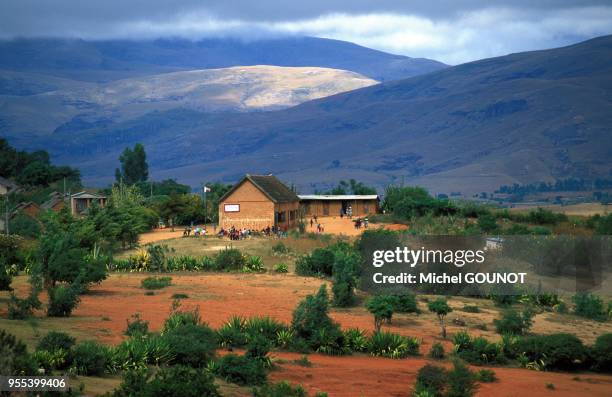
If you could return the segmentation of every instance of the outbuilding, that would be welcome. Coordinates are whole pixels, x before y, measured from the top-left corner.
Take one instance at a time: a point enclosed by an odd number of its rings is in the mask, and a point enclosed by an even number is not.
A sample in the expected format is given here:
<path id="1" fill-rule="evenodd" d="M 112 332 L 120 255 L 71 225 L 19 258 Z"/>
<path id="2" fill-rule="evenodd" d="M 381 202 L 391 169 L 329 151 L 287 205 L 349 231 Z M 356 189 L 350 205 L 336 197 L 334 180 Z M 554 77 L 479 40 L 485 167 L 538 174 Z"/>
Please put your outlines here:
<path id="1" fill-rule="evenodd" d="M 308 217 L 315 216 L 321 217 L 328 216 L 352 215 L 353 216 L 366 216 L 370 214 L 374 214 L 378 211 L 379 203 L 379 195 L 299 195 L 303 214 Z"/>
<path id="2" fill-rule="evenodd" d="M 231 228 L 257 230 L 275 227 L 281 230 L 287 230 L 296 226 L 299 220 L 299 199 L 297 195 L 277 178 L 272 175 L 251 175 L 247 174 L 240 182 L 235 185 L 224 195 L 219 199 L 219 226 L 227 230 Z"/>

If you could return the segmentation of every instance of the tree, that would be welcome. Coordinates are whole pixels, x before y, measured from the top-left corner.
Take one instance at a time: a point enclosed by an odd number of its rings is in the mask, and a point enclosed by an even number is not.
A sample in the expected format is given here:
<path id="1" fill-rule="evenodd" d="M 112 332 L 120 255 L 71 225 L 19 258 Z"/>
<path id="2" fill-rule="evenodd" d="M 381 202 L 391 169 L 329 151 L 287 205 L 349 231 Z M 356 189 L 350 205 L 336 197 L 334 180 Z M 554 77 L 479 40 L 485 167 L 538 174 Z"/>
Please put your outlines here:
<path id="1" fill-rule="evenodd" d="M 452 308 L 448 304 L 446 300 L 442 298 L 439 298 L 436 300 L 428 303 L 428 307 L 429 311 L 436 314 L 438 318 L 441 328 L 441 333 L 443 338 L 445 339 L 447 334 L 446 333 L 446 329 L 444 319 L 448 313 L 452 312 Z"/>
<path id="2" fill-rule="evenodd" d="M 356 286 L 356 274 L 361 259 L 357 252 L 346 252 L 339 250 L 334 254 L 333 274 L 334 282 L 332 287 L 333 299 L 334 305 L 341 307 L 347 307 L 353 305 L 355 298 L 354 290 Z"/>
<path id="3" fill-rule="evenodd" d="M 376 189 L 365 185 L 362 182 L 358 182 L 354 179 L 350 179 L 348 182 L 341 180 L 336 187 L 326 193 L 326 194 L 339 195 L 351 194 L 358 195 L 373 195 L 377 194 Z"/>
<path id="4" fill-rule="evenodd" d="M 393 315 L 396 304 L 396 297 L 389 295 L 377 295 L 369 299 L 366 303 L 366 307 L 369 312 L 374 315 L 374 323 L 376 332 L 380 331 L 382 324 L 385 320 L 390 323 Z"/>
<path id="5" fill-rule="evenodd" d="M 117 169 L 115 172 L 115 177 L 118 178 L 117 182 L 123 181 L 124 184 L 132 185 L 138 182 L 146 181 L 148 178 L 148 165 L 146 159 L 146 154 L 143 144 L 137 143 L 133 149 L 125 148 L 119 158 L 121 165 L 121 170 Z"/>

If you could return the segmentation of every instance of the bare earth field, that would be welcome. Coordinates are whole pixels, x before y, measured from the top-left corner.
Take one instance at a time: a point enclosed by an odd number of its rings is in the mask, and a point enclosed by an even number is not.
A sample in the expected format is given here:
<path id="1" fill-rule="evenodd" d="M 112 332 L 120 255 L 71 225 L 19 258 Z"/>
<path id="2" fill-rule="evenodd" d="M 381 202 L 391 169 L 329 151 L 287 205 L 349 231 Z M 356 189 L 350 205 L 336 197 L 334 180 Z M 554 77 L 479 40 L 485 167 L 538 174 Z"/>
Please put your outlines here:
<path id="1" fill-rule="evenodd" d="M 63 319 L 45 318 L 42 313 L 35 321 L 22 322 L 0 319 L 0 327 L 18 335 L 32 345 L 49 330 L 60 329 L 70 333 L 81 339 L 96 339 L 106 343 L 117 343 L 122 340 L 127 318 L 138 311 L 149 322 L 152 330 L 158 330 L 169 313 L 173 293 L 183 293 L 190 297 L 182 302 L 185 308 L 198 307 L 204 320 L 213 327 L 219 327 L 232 315 L 268 315 L 289 324 L 293 310 L 299 301 L 308 294 L 314 293 L 324 280 L 291 275 L 263 274 L 192 273 L 172 274 L 173 285 L 147 297 L 140 285 L 140 280 L 150 274 L 111 274 L 113 275 L 85 295 L 72 317 Z M 310 354 L 311 368 L 285 362 L 300 357 L 296 353 L 274 352 L 273 357 L 283 359 L 271 376 L 273 380 L 286 380 L 302 384 L 310 390 L 324 390 L 331 396 L 409 396 L 417 370 L 428 361 L 423 357 L 396 360 L 358 355 L 343 357 L 336 357 Z M 608 396 L 612 387 L 612 376 L 587 373 L 571 374 L 540 372 L 511 368 L 494 368 L 501 382 L 481 385 L 479 396 L 515 396 L 534 395 L 574 396 L 579 395 Z M 449 315 L 449 322 L 458 317 L 465 322 L 466 326 L 449 325 L 450 334 L 466 328 L 473 334 L 498 339 L 491 321 L 498 316 L 498 310 L 489 301 L 466 298 L 453 298 L 450 302 L 455 311 Z M 605 332 L 612 332 L 612 324 L 595 322 L 556 313 L 545 313 L 536 315 L 533 333 L 570 332 L 577 334 L 585 343 L 592 343 L 596 336 Z M 437 322 L 431 314 L 424 311 L 421 315 L 401 314 L 394 316 L 393 323 L 385 328 L 401 334 L 415 336 L 422 340 L 421 353 L 426 354 L 432 343 L 439 340 Z M 332 310 L 331 316 L 344 327 L 357 327 L 370 331 L 374 330 L 372 318 L 361 305 L 352 309 Z M 82 378 L 93 394 L 118 383 L 118 379 Z M 460 311 L 465 303 L 477 304 L 483 311 L 477 314 Z M 222 389 L 230 395 L 243 396 L 245 390 L 225 384 Z M 23 275 L 14 280 L 19 293 L 26 293 L 27 281 Z M 554 383 L 556 390 L 546 390 L 545 383 Z M 474 327 L 485 323 L 488 329 L 484 332 Z M 6 305 L 1 304 L 0 316 L 5 317 Z M 7 292 L 1 292 L 0 303 L 8 298 Z M 449 350 L 451 342 L 443 341 Z"/>
<path id="2" fill-rule="evenodd" d="M 599 203 L 579 203 L 581 204 L 561 205 L 547 205 L 545 206 L 539 205 L 541 207 L 556 212 L 563 213 L 569 216 L 591 216 L 597 214 L 602 214 L 600 215 L 608 214 L 612 208 L 612 206 Z M 538 205 L 522 205 L 511 209 L 511 211 L 515 211 L 519 212 L 524 211 L 529 211 L 535 209 Z"/>

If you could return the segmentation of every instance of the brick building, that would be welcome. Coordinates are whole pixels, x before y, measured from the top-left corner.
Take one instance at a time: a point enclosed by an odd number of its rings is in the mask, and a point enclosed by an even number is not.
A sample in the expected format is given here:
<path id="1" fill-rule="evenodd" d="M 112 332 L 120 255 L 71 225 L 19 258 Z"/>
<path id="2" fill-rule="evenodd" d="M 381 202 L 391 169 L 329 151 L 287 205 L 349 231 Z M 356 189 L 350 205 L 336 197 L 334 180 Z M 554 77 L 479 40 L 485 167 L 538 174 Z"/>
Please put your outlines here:
<path id="1" fill-rule="evenodd" d="M 219 226 L 226 229 L 233 227 L 240 229 L 245 228 L 255 230 L 262 230 L 268 227 L 276 226 L 282 230 L 287 230 L 296 226 L 299 220 L 299 200 L 298 196 L 273 175 L 252 175 L 248 174 L 219 200 Z"/>
<path id="2" fill-rule="evenodd" d="M 303 214 L 307 217 L 314 216 L 338 216 L 342 213 L 346 215 L 351 212 L 352 216 L 365 216 L 369 214 L 374 214 L 378 211 L 379 205 L 379 197 L 376 195 L 300 195 L 301 209 Z"/>

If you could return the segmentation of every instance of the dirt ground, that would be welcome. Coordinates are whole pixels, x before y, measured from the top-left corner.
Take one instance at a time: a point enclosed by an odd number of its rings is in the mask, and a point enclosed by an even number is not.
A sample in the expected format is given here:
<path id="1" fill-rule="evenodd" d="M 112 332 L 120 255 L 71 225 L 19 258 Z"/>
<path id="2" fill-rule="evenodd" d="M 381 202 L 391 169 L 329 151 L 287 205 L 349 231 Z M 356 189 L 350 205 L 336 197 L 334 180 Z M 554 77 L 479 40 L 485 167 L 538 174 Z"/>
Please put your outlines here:
<path id="1" fill-rule="evenodd" d="M 158 330 L 169 313 L 173 295 L 177 293 L 187 294 L 188 298 L 182 301 L 184 309 L 199 308 L 203 320 L 213 327 L 219 327 L 232 315 L 269 315 L 286 323 L 290 322 L 293 310 L 299 301 L 307 295 L 315 292 L 324 280 L 285 274 L 210 274 L 192 273 L 172 274 L 172 286 L 156 292 L 151 296 L 144 294 L 139 281 L 150 274 L 111 274 L 113 275 L 85 295 L 72 317 L 64 319 L 45 318 L 41 312 L 36 320 L 29 322 L 5 320 L 6 305 L 0 305 L 0 326 L 18 335 L 32 345 L 51 329 L 60 329 L 75 335 L 79 339 L 97 339 L 106 343 L 117 343 L 122 340 L 127 319 L 137 311 L 149 322 L 152 330 Z M 427 362 L 423 357 L 395 360 L 358 355 L 346 357 L 333 357 L 314 354 L 309 357 L 314 366 L 306 367 L 284 362 L 270 375 L 273 380 L 288 380 L 294 383 L 301 383 L 311 391 L 326 390 L 330 396 L 409 396 L 418 369 Z M 481 385 L 479 396 L 523 396 L 528 393 L 533 396 L 574 396 L 578 395 L 609 396 L 612 389 L 612 376 L 590 374 L 568 374 L 530 371 L 524 369 L 494 368 L 501 382 Z M 498 316 L 498 310 L 489 301 L 466 298 L 454 298 L 449 302 L 455 310 L 448 318 L 450 334 L 467 328 L 471 334 L 498 340 L 491 321 Z M 612 332 L 612 324 L 589 321 L 572 316 L 553 313 L 544 313 L 536 316 L 533 331 L 538 333 L 565 332 L 575 333 L 587 343 L 591 343 L 600 333 Z M 439 331 L 435 318 L 425 310 L 425 304 L 420 302 L 422 314 L 397 314 L 385 329 L 405 335 L 415 336 L 422 340 L 421 353 L 425 355 L 434 341 L 441 341 L 438 335 Z M 359 327 L 370 332 L 374 329 L 371 315 L 361 305 L 356 308 L 332 311 L 331 316 L 344 327 Z M 20 275 L 15 282 L 18 293 L 26 293 L 27 279 Z M 466 303 L 479 305 L 482 313 L 466 313 L 460 310 Z M 299 358 L 297 354 L 274 352 L 273 357 L 285 360 Z M 453 325 L 455 318 L 464 321 L 465 325 Z M 554 384 L 555 390 L 546 389 L 546 383 Z M 2 291 L 0 301 L 6 300 L 8 295 Z M 450 341 L 442 341 L 449 350 Z M 239 388 L 233 395 L 242 395 Z"/>
<path id="2" fill-rule="evenodd" d="M 607 205 L 599 203 L 578 203 L 580 204 L 562 205 L 552 205 L 540 206 L 543 208 L 556 212 L 563 213 L 569 216 L 591 216 L 596 214 L 600 214 L 602 215 L 610 213 L 612 209 L 612 205 Z M 529 211 L 537 208 L 539 206 L 529 205 L 522 205 L 511 209 L 511 211 L 515 211 L 519 212 L 524 211 Z"/>

